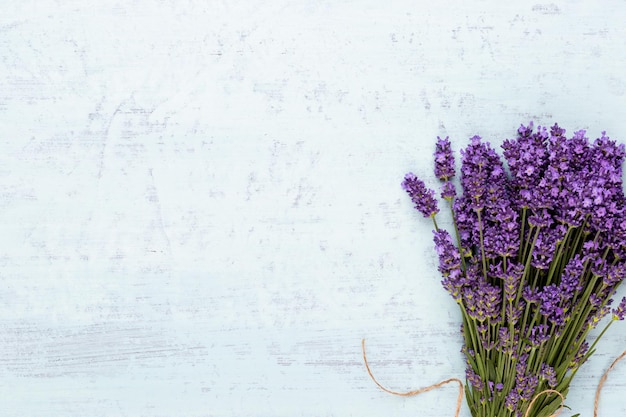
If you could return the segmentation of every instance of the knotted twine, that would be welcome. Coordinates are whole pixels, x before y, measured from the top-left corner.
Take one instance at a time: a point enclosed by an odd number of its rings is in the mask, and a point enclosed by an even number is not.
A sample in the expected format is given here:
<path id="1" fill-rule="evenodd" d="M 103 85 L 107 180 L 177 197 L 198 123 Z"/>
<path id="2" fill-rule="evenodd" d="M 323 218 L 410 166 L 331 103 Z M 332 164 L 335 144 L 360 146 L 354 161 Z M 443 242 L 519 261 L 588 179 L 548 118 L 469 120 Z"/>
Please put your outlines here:
<path id="1" fill-rule="evenodd" d="M 376 385 L 386 392 L 394 395 L 407 397 L 416 395 L 433 390 L 451 382 L 457 382 L 459 385 L 459 393 L 457 399 L 455 417 L 459 416 L 461 406 L 463 398 L 463 382 L 457 378 L 451 378 L 432 385 L 430 386 L 407 392 L 397 392 L 386 388 L 377 381 L 370 369 L 367 359 L 365 347 L 365 339 L 362 339 L 362 346 L 363 358 L 367 371 L 369 375 Z"/>
<path id="2" fill-rule="evenodd" d="M 423 388 L 406 392 L 399 392 L 388 389 L 378 382 L 371 371 L 367 358 L 365 346 L 365 339 L 362 339 L 362 351 L 364 363 L 367 371 L 370 377 L 378 387 L 389 394 L 406 397 L 418 395 L 438 388 L 451 382 L 455 382 L 459 384 L 459 393 L 457 397 L 457 402 L 454 417 L 459 417 L 463 396 L 463 391 L 464 387 L 462 381 L 457 378 L 451 378 Z M 620 361 L 626 356 L 626 349 L 621 355 L 617 357 L 605 372 L 601 378 L 597 388 L 594 403 L 594 417 L 598 417 L 598 410 L 600 394 L 604 384 L 606 382 L 609 373 L 616 365 Z M 550 417 L 556 417 L 563 411 L 565 398 L 560 392 L 552 389 L 547 389 L 535 395 L 530 403 L 523 417 L 528 417 L 533 405 L 541 395 L 555 393 L 562 399 L 559 410 Z"/>

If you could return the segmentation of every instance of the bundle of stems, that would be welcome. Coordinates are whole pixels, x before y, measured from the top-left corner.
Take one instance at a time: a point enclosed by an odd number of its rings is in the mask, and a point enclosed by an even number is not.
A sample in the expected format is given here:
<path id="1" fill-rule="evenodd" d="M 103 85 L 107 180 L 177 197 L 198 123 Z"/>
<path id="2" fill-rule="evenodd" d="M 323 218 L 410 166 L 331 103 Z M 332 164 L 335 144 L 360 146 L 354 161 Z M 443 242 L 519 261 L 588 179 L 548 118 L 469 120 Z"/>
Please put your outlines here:
<path id="1" fill-rule="evenodd" d="M 463 353 L 466 360 L 466 399 L 473 417 L 522 417 L 537 394 L 550 388 L 566 396 L 571 382 L 580 367 L 595 351 L 598 342 L 614 322 L 626 318 L 626 296 L 614 310 L 610 308 L 616 291 L 626 276 L 626 201 L 622 186 L 622 164 L 626 151 L 624 145 L 611 140 L 604 132 L 592 144 L 581 129 L 568 138 L 558 125 L 534 129 L 532 122 L 518 129 L 516 138 L 504 140 L 502 147 L 506 165 L 488 143 L 475 135 L 461 152 L 461 194 L 457 196 L 455 182 L 455 162 L 449 139 L 438 138 L 435 154 L 435 175 L 443 182 L 441 196 L 452 213 L 454 229 L 452 233 L 438 227 L 436 220 L 439 209 L 434 191 L 412 173 L 406 175 L 402 184 L 420 212 L 434 223 L 434 239 L 443 285 L 459 306 L 462 317 Z M 561 406 L 561 397 L 550 394 L 538 398 L 529 413 L 533 417 L 549 417 Z M 608 314 L 612 317 L 590 345 L 589 334 Z"/>

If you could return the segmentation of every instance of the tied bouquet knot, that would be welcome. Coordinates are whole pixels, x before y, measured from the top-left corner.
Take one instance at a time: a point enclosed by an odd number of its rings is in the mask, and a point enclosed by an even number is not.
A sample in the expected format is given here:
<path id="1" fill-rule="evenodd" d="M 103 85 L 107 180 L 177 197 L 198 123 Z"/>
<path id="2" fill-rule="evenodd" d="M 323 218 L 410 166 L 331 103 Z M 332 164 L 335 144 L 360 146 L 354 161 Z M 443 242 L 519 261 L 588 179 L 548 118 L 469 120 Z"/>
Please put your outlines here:
<path id="1" fill-rule="evenodd" d="M 592 142 L 581 129 L 569 137 L 560 126 L 534 128 L 532 123 L 521 125 L 515 138 L 505 140 L 502 145 L 504 160 L 481 136 L 473 136 L 461 152 L 460 193 L 455 190 L 455 160 L 449 138 L 437 138 L 434 160 L 434 174 L 442 182 L 440 195 L 452 215 L 453 231 L 440 229 L 436 220 L 439 209 L 436 193 L 413 173 L 405 174 L 402 186 L 419 212 L 434 223 L 433 239 L 443 286 L 461 309 L 462 352 L 466 361 L 465 397 L 473 417 L 550 417 L 559 409 L 580 366 L 595 352 L 598 342 L 613 323 L 626 317 L 626 296 L 615 308 L 611 308 L 616 291 L 626 276 L 626 203 L 622 181 L 622 163 L 626 154 L 625 146 L 612 140 L 604 132 Z M 606 318 L 607 322 L 596 338 L 589 335 Z"/>

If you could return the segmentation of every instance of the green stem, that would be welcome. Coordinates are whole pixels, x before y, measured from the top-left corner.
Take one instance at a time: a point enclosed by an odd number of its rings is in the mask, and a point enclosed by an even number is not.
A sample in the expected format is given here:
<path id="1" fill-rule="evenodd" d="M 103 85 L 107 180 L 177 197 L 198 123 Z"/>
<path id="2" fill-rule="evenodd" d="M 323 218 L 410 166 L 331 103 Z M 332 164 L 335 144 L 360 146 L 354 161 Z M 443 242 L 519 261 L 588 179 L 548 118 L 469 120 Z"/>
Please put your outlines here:
<path id="1" fill-rule="evenodd" d="M 617 320 L 613 319 L 611 319 L 604 328 L 598 336 L 590 347 L 588 351 L 588 353 L 591 352 L 593 352 L 598 342 L 603 336 L 613 323 L 613 322 Z"/>
<path id="2" fill-rule="evenodd" d="M 520 229 L 519 248 L 517 259 L 519 263 L 523 262 L 524 256 L 524 251 L 526 244 L 525 238 L 526 226 L 526 219 L 528 207 L 523 207 L 521 211 L 521 225 Z"/>
<path id="3" fill-rule="evenodd" d="M 459 252 L 461 259 L 463 272 L 467 270 L 464 252 L 461 242 L 460 234 L 459 232 L 453 207 L 453 202 L 452 198 L 448 198 L 449 205 L 452 218 L 458 247 Z"/>
<path id="4" fill-rule="evenodd" d="M 558 358 L 557 364 L 561 362 L 569 347 L 574 343 L 575 339 L 581 332 L 591 308 L 591 306 L 586 302 L 581 302 L 573 310 L 571 316 L 574 319 L 565 327 L 563 334 L 568 336 L 563 338 L 561 342 L 556 349 L 551 349 L 551 354 L 548 359 L 550 363 L 555 363 L 554 360 Z M 596 284 L 598 276 L 592 275 L 591 279 L 584 292 L 581 300 L 588 300 Z"/>
<path id="5" fill-rule="evenodd" d="M 546 285 L 550 284 L 554 275 L 555 275 L 555 270 L 560 270 L 560 261 L 565 249 L 565 245 L 569 235 L 572 228 L 570 227 L 567 231 L 561 243 L 558 245 L 554 255 L 548 272 Z"/>
<path id="6" fill-rule="evenodd" d="M 483 226 L 481 217 L 481 213 L 482 209 L 480 209 L 475 212 L 477 212 L 479 228 L 480 246 L 482 259 L 483 269 L 483 274 L 486 281 L 487 279 L 487 265 L 486 256 L 484 248 L 483 231 Z"/>

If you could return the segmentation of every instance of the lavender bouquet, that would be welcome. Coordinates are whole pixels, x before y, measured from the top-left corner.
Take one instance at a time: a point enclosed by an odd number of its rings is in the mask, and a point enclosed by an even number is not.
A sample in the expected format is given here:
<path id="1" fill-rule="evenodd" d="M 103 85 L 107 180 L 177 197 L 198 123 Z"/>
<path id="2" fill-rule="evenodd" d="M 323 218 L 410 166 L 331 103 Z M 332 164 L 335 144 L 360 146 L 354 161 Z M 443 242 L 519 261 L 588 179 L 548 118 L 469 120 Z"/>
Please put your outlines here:
<path id="1" fill-rule="evenodd" d="M 566 396 L 571 382 L 581 365 L 594 353 L 597 343 L 614 321 L 623 320 L 626 314 L 626 296 L 616 308 L 611 309 L 614 294 L 626 275 L 626 201 L 622 186 L 622 164 L 626 150 L 604 134 L 591 144 L 584 130 L 576 131 L 570 139 L 556 123 L 549 131 L 543 126 L 534 130 L 532 122 L 519 128 L 515 139 L 505 140 L 501 148 L 509 170 L 489 144 L 476 135 L 461 153 L 461 195 L 457 197 L 454 184 L 455 166 L 450 140 L 438 138 L 435 156 L 435 174 L 443 183 L 441 196 L 452 212 L 454 231 L 450 233 L 438 227 L 435 217 L 439 211 L 434 192 L 412 173 L 406 175 L 402 184 L 418 210 L 434 222 L 434 239 L 443 285 L 460 307 L 462 318 L 463 353 L 467 362 L 465 393 L 473 417 L 549 417 L 561 406 L 562 401 L 554 391 Z M 611 318 L 590 346 L 589 333 L 609 313 Z"/>

